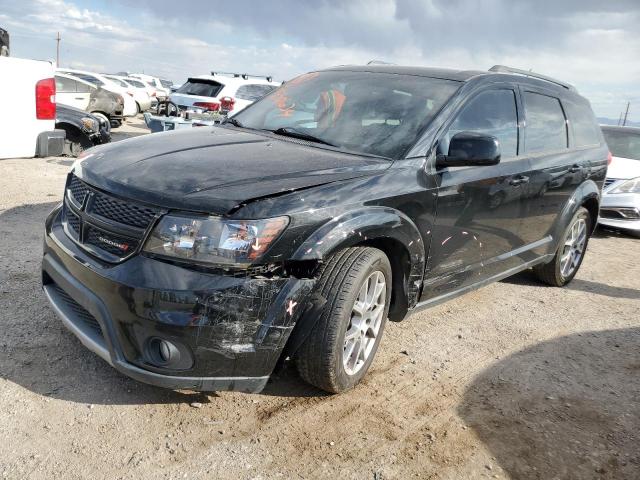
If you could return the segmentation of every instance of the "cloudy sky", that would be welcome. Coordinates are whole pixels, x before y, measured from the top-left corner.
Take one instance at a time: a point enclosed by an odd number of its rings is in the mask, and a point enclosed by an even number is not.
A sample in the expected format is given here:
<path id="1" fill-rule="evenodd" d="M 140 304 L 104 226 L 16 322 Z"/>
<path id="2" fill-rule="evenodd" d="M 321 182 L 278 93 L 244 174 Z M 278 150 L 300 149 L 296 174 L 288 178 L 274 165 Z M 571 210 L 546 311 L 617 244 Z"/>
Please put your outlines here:
<path id="1" fill-rule="evenodd" d="M 10 31 L 13 56 L 43 59 L 55 59 L 55 33 L 61 32 L 61 62 L 63 66 L 110 72 L 127 70 L 154 73 L 180 83 L 188 76 L 206 73 L 214 69 L 273 75 L 277 80 L 286 79 L 306 71 L 338 64 L 363 63 L 375 58 L 401 64 L 484 70 L 497 63 L 537 71 L 569 81 L 590 99 L 597 115 L 617 119 L 627 101 L 631 101 L 630 120 L 640 121 L 640 0 L 282 0 L 278 1 L 152 0 L 0 0 L 0 26 Z"/>

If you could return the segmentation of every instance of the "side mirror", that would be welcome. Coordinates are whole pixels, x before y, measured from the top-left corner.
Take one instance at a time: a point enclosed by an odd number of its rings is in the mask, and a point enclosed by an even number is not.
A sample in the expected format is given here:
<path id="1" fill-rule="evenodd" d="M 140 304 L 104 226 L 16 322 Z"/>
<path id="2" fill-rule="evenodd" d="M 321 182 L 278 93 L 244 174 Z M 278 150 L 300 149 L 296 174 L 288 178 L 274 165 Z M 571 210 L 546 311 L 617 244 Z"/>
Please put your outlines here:
<path id="1" fill-rule="evenodd" d="M 482 166 L 495 165 L 500 162 L 501 154 L 500 144 L 497 138 L 492 136 L 471 132 L 460 132 L 452 137 L 449 144 L 449 150 L 447 155 L 438 154 L 436 161 L 436 166 L 440 168 L 463 166 Z"/>

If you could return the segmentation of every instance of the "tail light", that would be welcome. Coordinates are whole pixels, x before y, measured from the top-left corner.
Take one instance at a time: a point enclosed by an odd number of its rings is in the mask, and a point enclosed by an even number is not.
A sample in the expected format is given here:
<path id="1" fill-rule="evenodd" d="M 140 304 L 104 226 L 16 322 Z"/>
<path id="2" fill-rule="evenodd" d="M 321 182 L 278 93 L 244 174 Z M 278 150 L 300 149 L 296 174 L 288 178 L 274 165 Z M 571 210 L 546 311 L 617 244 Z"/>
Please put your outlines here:
<path id="1" fill-rule="evenodd" d="M 612 162 L 612 154 L 609 150 L 607 158 L 607 165 L 610 165 Z"/>
<path id="2" fill-rule="evenodd" d="M 132 97 L 134 96 L 133 92 L 131 91 L 127 91 L 127 94 Z"/>
<path id="3" fill-rule="evenodd" d="M 225 111 L 232 111 L 234 107 L 235 103 L 235 99 L 231 97 L 227 96 L 220 98 L 221 109 Z"/>
<path id="4" fill-rule="evenodd" d="M 51 78 L 41 80 L 36 83 L 35 93 L 36 101 L 36 118 L 42 120 L 54 120 L 56 117 L 56 108 L 55 97 L 56 91 L 55 80 Z"/>
<path id="5" fill-rule="evenodd" d="M 156 97 L 156 91 L 153 91 L 151 94 L 152 97 Z"/>
<path id="6" fill-rule="evenodd" d="M 195 102 L 192 107 L 201 108 L 204 110 L 213 111 L 218 111 L 220 108 L 221 104 L 216 102 Z"/>

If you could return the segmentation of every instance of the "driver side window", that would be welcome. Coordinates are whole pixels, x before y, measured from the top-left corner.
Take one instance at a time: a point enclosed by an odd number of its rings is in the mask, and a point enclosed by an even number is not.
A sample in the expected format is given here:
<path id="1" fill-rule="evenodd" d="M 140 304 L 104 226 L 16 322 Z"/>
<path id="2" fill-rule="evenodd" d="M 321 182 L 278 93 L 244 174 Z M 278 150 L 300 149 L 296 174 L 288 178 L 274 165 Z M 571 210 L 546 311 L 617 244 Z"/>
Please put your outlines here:
<path id="1" fill-rule="evenodd" d="M 517 156 L 518 147 L 518 131 L 515 95 L 513 90 L 503 89 L 482 92 L 469 101 L 450 126 L 446 136 L 446 150 L 448 150 L 448 142 L 456 134 L 462 132 L 474 132 L 496 137 L 499 141 L 503 159 Z"/>

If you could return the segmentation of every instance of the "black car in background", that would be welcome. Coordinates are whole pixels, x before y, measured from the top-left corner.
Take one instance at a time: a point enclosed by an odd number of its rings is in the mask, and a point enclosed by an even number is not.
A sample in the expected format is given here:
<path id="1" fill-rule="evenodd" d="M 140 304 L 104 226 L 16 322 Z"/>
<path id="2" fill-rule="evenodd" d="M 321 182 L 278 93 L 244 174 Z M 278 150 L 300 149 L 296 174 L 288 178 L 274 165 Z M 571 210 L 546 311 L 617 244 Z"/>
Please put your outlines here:
<path id="1" fill-rule="evenodd" d="M 66 134 L 65 145 L 63 155 L 76 157 L 83 151 L 96 145 L 107 143 L 111 141 L 111 130 L 109 122 L 103 118 L 98 117 L 79 109 L 61 104 L 58 104 L 56 110 L 56 129 L 60 129 L 65 130 Z"/>
<path id="2" fill-rule="evenodd" d="M 532 267 L 545 283 L 562 287 L 575 277 L 595 225 L 609 154 L 588 102 L 567 83 L 501 66 L 487 71 L 465 71 L 380 65 L 338 67 L 297 77 L 218 126 L 162 133 L 95 148 L 77 162 L 67 181 L 64 200 L 47 218 L 42 272 L 44 291 L 61 320 L 88 347 L 124 374 L 145 382 L 171 388 L 260 391 L 279 362 L 291 357 L 305 381 L 330 392 L 342 392 L 358 383 L 372 364 L 387 319 L 400 322 L 409 314 Z"/>

